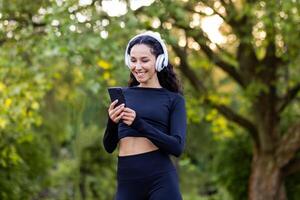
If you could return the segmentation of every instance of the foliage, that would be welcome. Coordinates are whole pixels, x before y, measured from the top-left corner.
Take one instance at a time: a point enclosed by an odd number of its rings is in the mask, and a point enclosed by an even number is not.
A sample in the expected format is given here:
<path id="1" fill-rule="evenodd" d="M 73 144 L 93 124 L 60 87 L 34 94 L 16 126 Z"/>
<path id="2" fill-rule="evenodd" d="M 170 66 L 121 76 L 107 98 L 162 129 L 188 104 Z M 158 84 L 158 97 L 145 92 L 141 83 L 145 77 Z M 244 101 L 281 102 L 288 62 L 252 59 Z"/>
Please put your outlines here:
<path id="1" fill-rule="evenodd" d="M 224 186 L 230 194 L 232 198 L 238 200 L 247 199 L 248 185 L 248 181 L 250 174 L 251 159 L 252 157 L 251 147 L 249 143 L 249 138 L 244 136 L 240 136 L 242 137 L 237 137 L 232 139 L 223 141 L 219 146 L 218 152 L 216 155 L 214 162 L 214 170 L 216 174 L 216 182 Z"/>
<path id="2" fill-rule="evenodd" d="M 129 74 L 123 60 L 124 49 L 129 38 L 136 33 L 145 29 L 152 29 L 160 32 L 167 42 L 172 62 L 183 83 L 187 104 L 187 112 L 189 125 L 186 152 L 179 161 L 180 181 L 185 199 L 245 199 L 252 152 L 250 138 L 236 124 L 222 108 L 229 108 L 252 121 L 256 120 L 254 113 L 258 110 L 252 105 L 260 95 L 269 93 L 269 87 L 265 77 L 270 73 L 260 74 L 265 68 L 272 42 L 276 46 L 274 54 L 279 60 L 280 66 L 276 74 L 277 81 L 271 84 L 276 86 L 278 99 L 283 99 L 287 91 L 296 87 L 299 82 L 299 44 L 299 17 L 300 3 L 292 0 L 274 2 L 270 1 L 236 1 L 233 7 L 226 1 L 174 1 L 166 0 L 154 1 L 150 6 L 128 11 L 125 15 L 113 17 L 104 12 L 102 1 L 89 1 L 85 4 L 74 0 L 6 1 L 0 0 L 0 193 L 0 199 L 112 199 L 115 191 L 116 183 L 116 154 L 111 155 L 106 153 L 101 144 L 101 140 L 105 126 L 109 101 L 106 90 L 107 86 L 126 85 Z M 283 134 L 299 117 L 299 94 L 295 99 L 280 115 L 280 133 Z M 213 41 L 201 26 L 206 20 L 218 16 L 223 21 L 219 28 L 225 40 L 219 43 Z M 299 178 L 297 174 L 286 179 L 288 198 L 297 199 L 299 191 Z M 243 75 L 240 82 L 231 71 L 238 71 Z M 253 51 L 258 61 L 253 63 L 252 55 Z M 270 70 L 274 66 L 268 65 Z M 195 79 L 191 79 L 191 73 Z"/>

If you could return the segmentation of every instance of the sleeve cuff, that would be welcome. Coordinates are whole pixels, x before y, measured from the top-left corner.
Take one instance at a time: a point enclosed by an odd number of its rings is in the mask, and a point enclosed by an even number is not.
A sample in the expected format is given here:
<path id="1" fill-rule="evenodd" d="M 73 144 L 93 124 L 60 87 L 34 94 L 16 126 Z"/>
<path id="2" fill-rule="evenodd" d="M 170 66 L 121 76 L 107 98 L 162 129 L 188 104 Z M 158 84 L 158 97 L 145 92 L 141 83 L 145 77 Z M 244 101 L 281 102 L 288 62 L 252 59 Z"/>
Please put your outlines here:
<path id="1" fill-rule="evenodd" d="M 108 119 L 108 122 L 111 124 L 118 124 L 114 122 L 109 116 L 110 115 L 107 115 Z"/>
<path id="2" fill-rule="evenodd" d="M 138 131 L 142 131 L 143 129 L 143 122 L 139 115 L 136 113 L 136 117 L 135 118 L 130 126 L 134 129 Z"/>
<path id="3" fill-rule="evenodd" d="M 110 130 L 116 130 L 118 126 L 118 123 L 116 123 L 108 116 L 107 115 L 108 119 L 108 123 L 107 123 Z"/>

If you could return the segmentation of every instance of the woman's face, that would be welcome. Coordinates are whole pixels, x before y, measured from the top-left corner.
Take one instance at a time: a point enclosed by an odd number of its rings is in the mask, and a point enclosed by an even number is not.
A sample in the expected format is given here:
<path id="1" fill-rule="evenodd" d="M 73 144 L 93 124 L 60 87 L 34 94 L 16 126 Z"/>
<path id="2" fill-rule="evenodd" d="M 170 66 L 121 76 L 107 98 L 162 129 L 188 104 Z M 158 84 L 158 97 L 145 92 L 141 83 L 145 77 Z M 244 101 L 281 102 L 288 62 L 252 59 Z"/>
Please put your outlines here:
<path id="1" fill-rule="evenodd" d="M 147 45 L 143 44 L 136 44 L 131 48 L 130 55 L 130 69 L 137 81 L 143 85 L 150 85 L 156 81 L 157 81 L 157 73 L 155 69 L 155 66 L 156 58 L 151 52 L 151 50 Z"/>

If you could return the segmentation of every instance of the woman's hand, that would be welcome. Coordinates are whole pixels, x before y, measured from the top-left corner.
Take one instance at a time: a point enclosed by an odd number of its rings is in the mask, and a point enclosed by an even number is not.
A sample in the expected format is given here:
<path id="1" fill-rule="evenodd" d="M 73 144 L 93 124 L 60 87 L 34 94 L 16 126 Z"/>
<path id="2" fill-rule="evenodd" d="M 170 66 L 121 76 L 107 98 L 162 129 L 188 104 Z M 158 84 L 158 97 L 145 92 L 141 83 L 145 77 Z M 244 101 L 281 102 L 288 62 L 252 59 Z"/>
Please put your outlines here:
<path id="1" fill-rule="evenodd" d="M 124 115 L 120 118 L 122 118 L 122 122 L 128 125 L 129 127 L 132 124 L 136 116 L 136 112 L 133 110 L 127 107 L 125 107 L 122 113 Z"/>
<path id="2" fill-rule="evenodd" d="M 115 107 L 115 105 L 117 102 L 117 100 L 116 100 L 112 102 L 109 107 L 108 112 L 110 119 L 116 123 L 118 123 L 121 118 L 123 115 L 122 111 L 124 110 L 124 104 L 118 105 L 120 106 Z"/>

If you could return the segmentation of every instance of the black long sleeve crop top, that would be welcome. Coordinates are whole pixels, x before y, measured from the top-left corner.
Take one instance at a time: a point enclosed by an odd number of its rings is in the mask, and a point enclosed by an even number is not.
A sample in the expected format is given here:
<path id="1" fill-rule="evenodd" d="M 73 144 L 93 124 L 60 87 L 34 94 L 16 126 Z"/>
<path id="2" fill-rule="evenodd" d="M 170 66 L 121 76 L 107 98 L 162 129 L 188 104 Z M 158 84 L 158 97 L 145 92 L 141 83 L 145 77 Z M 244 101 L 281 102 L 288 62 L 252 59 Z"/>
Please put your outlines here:
<path id="1" fill-rule="evenodd" d="M 181 94 L 170 91 L 164 88 L 151 88 L 134 86 L 132 87 L 124 87 L 123 91 L 126 101 L 126 106 L 132 109 L 136 112 L 136 116 L 133 122 L 130 126 L 122 122 L 116 123 L 111 120 L 109 116 L 108 116 L 107 124 L 103 139 L 103 144 L 106 151 L 111 153 L 115 150 L 120 139 L 127 136 L 144 137 L 148 138 L 149 140 L 159 148 L 169 154 L 179 157 L 182 153 L 185 145 L 186 137 L 186 129 L 187 123 L 186 118 L 185 99 Z"/>

